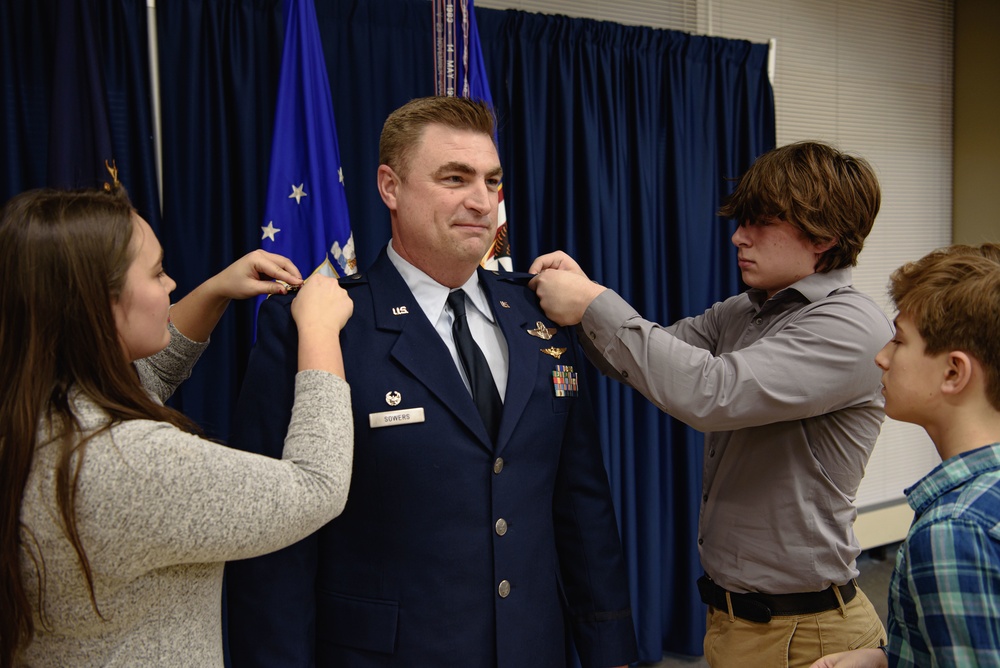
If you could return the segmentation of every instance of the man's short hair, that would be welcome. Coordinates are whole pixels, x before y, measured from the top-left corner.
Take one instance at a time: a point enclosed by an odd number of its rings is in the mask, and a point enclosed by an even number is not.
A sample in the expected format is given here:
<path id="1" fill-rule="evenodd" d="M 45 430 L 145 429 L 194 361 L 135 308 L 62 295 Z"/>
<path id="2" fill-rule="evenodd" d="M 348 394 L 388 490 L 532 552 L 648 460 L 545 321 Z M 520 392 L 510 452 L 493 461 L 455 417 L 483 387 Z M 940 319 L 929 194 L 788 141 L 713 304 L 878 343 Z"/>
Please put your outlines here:
<path id="1" fill-rule="evenodd" d="M 407 176 L 413 151 L 418 144 L 426 127 L 432 124 L 439 124 L 453 129 L 470 131 L 488 135 L 494 142 L 495 116 L 491 107 L 483 101 L 460 97 L 430 96 L 412 100 L 392 112 L 384 123 L 379 146 L 379 162 L 390 167 L 404 180 Z"/>
<path id="2" fill-rule="evenodd" d="M 891 298 L 899 311 L 911 319 L 925 343 L 928 356 L 959 349 L 977 359 L 984 369 L 987 399 L 995 409 L 1000 410 L 1000 349 L 996 338 L 1000 328 L 1000 244 L 987 243 L 980 246 L 954 245 L 934 251 L 919 260 L 904 265 L 891 274 L 889 290 Z"/>
<path id="3" fill-rule="evenodd" d="M 810 241 L 818 243 L 834 242 L 834 246 L 825 252 L 814 269 L 819 273 L 854 265 L 879 211 L 881 198 L 879 182 L 871 166 L 862 158 L 851 156 L 820 142 L 807 141 L 782 146 L 760 156 L 743 176 L 719 212 L 720 216 L 734 219 L 740 224 L 771 217 L 786 221 L 802 231 Z"/>

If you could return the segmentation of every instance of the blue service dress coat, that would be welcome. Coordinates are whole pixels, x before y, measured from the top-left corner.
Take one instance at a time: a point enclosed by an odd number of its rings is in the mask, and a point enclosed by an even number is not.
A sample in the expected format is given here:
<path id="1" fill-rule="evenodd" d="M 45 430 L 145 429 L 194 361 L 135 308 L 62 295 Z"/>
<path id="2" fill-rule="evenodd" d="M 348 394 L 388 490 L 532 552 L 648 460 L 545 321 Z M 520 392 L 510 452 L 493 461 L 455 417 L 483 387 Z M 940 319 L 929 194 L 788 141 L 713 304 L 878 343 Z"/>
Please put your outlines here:
<path id="1" fill-rule="evenodd" d="M 280 552 L 226 566 L 229 644 L 233 667 L 262 666 L 558 668 L 568 663 L 573 640 L 584 666 L 613 666 L 636 660 L 636 646 L 621 546 L 591 405 L 582 385 L 582 359 L 571 328 L 557 328 L 549 341 L 528 333 L 541 323 L 556 328 L 541 311 L 526 274 L 497 274 L 480 270 L 480 279 L 509 348 L 509 376 L 497 444 L 492 443 L 451 355 L 383 250 L 368 273 L 341 279 L 354 302 L 354 314 L 340 335 L 354 411 L 355 449 L 353 476 L 345 512 L 312 536 Z M 238 403 L 233 446 L 279 458 L 293 398 L 297 337 L 288 296 L 268 298 L 260 310 L 257 340 Z M 565 348 L 559 360 L 542 348 Z"/>

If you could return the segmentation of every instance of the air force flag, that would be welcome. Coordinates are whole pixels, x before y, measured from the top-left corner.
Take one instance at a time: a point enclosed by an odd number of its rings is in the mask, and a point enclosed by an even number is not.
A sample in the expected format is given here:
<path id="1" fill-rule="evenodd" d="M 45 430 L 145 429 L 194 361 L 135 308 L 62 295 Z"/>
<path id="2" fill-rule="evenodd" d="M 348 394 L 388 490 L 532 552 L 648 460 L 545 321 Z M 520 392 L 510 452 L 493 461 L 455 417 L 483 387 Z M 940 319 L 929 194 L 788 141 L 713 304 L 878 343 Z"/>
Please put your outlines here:
<path id="1" fill-rule="evenodd" d="M 354 245 L 349 221 L 330 90 L 314 7 L 312 0 L 286 0 L 286 32 L 279 83 L 265 213 L 261 229 L 261 249 L 290 257 L 305 277 L 317 271 L 332 276 L 343 276 L 357 272 Z"/>

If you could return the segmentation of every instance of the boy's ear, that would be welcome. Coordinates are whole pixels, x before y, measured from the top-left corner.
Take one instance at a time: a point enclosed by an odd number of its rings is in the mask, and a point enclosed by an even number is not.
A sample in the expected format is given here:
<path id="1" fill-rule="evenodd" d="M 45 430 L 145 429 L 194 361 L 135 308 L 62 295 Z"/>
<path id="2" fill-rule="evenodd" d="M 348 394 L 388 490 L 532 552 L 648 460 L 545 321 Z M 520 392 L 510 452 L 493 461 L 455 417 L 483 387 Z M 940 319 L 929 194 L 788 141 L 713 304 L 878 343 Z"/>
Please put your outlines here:
<path id="1" fill-rule="evenodd" d="M 968 354 L 962 351 L 956 350 L 946 354 L 946 367 L 945 376 L 941 388 L 942 394 L 954 396 L 959 394 L 971 383 L 973 372 L 973 360 Z"/>
<path id="2" fill-rule="evenodd" d="M 814 252 L 821 254 L 824 253 L 837 245 L 838 241 L 836 238 L 826 241 L 819 241 L 813 242 L 813 246 Z"/>
<path id="3" fill-rule="evenodd" d="M 815 248 L 817 253 L 824 253 L 832 248 L 837 245 L 837 239 L 831 239 L 828 241 L 821 241 L 813 244 L 813 248 Z"/>

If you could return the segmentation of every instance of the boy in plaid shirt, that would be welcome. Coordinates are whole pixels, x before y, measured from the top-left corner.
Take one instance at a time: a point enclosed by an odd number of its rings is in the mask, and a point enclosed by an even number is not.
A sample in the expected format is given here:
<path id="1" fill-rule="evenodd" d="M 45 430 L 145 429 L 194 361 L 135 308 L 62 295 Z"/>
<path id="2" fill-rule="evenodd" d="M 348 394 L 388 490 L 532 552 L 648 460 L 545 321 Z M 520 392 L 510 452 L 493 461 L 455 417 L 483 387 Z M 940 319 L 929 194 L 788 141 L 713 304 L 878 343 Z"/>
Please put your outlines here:
<path id="1" fill-rule="evenodd" d="M 890 293 L 897 308 L 896 335 L 875 358 L 882 371 L 887 416 L 923 426 L 934 442 L 943 462 L 905 493 L 916 517 L 899 551 L 889 590 L 888 648 L 859 650 L 825 656 L 812 668 L 856 668 L 894 666 L 1000 666 L 1000 348 L 996 338 L 1000 328 L 1000 245 L 986 243 L 979 247 L 954 246 L 936 251 L 895 271 L 891 278 Z"/>

